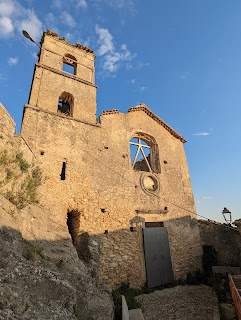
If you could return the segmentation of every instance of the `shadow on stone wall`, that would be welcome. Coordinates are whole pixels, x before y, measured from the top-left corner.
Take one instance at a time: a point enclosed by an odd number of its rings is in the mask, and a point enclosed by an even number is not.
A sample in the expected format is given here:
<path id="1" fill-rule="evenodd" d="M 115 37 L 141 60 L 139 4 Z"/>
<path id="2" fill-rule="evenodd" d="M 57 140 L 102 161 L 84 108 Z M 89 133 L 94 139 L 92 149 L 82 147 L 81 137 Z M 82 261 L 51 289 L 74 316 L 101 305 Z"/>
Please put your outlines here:
<path id="1" fill-rule="evenodd" d="M 138 287 L 145 285 L 146 279 L 145 263 L 143 249 L 143 239 L 142 228 L 145 227 L 145 222 L 157 221 L 148 213 L 139 214 L 129 222 L 129 228 L 113 231 L 105 230 L 101 233 L 94 235 L 89 234 L 83 230 L 76 230 L 74 226 L 66 225 L 66 230 L 75 230 L 71 242 L 71 238 L 54 241 L 41 240 L 35 241 L 28 241 L 23 238 L 20 232 L 8 227 L 1 227 L 0 232 L 0 266 L 1 270 L 0 279 L 0 317 L 14 319 L 77 319 L 85 319 L 89 316 L 95 319 L 104 320 L 112 319 L 113 313 L 113 304 L 110 292 L 105 285 L 99 284 L 98 278 L 110 288 L 118 287 L 122 282 L 130 282 L 132 286 Z M 168 228 L 169 239 L 172 263 L 175 278 L 185 277 L 188 272 L 194 272 L 202 267 L 202 250 L 197 220 L 188 216 L 164 221 L 164 226 Z M 163 221 L 161 213 L 159 222 Z M 81 234 L 76 237 L 76 232 Z"/>
<path id="2" fill-rule="evenodd" d="M 100 253 L 99 262 L 96 261 L 99 266 L 99 273 L 100 281 L 108 285 L 109 288 L 116 288 L 123 282 L 128 282 L 135 287 L 140 287 L 146 285 L 146 276 L 145 261 L 143 243 L 143 234 L 142 230 L 145 226 L 145 222 L 150 222 L 154 220 L 147 214 L 140 214 L 130 220 L 129 228 L 113 231 L 105 230 L 102 234 L 98 234 L 100 241 Z M 171 254 L 172 266 L 175 278 L 176 279 L 186 276 L 188 272 L 194 272 L 198 269 L 202 269 L 202 248 L 200 242 L 199 230 L 197 220 L 193 219 L 189 216 L 164 221 L 164 227 L 167 227 Z M 161 214 L 159 222 L 162 226 L 163 219 Z M 155 224 L 159 224 L 158 223 L 155 218 Z"/>
<path id="3" fill-rule="evenodd" d="M 223 225 L 219 224 L 212 223 L 211 221 L 207 221 L 199 220 L 199 226 L 202 246 L 214 248 L 216 252 L 217 256 L 217 262 L 219 266 L 226 266 L 241 267 L 241 235 L 237 228 L 228 228 Z"/>
<path id="4" fill-rule="evenodd" d="M 84 263 L 79 259 L 70 239 L 65 239 L 57 241 L 48 241 L 44 240 L 34 241 L 27 241 L 23 239 L 20 232 L 8 227 L 1 227 L 0 232 L 0 290 L 1 294 L 0 299 L 0 319 L 36 319 L 40 320 L 49 319 L 93 319 L 105 320 L 113 318 L 113 303 L 110 293 L 106 287 L 98 284 L 97 277 L 93 278 L 91 274 L 92 267 L 88 269 Z"/>

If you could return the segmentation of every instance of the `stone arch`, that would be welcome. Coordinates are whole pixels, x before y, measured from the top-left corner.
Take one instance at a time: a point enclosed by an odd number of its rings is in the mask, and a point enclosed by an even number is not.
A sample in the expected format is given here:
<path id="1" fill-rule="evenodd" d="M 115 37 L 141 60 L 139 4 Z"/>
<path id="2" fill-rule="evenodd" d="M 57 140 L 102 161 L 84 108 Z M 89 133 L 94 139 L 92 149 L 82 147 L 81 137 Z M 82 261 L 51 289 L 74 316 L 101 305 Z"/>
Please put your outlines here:
<path id="1" fill-rule="evenodd" d="M 67 92 L 62 92 L 60 96 L 59 95 L 58 106 L 57 112 L 63 114 L 67 116 L 69 116 L 73 117 L 74 99 L 73 95 Z"/>
<path id="2" fill-rule="evenodd" d="M 130 138 L 130 145 L 135 145 L 139 148 L 140 148 L 139 152 L 142 152 L 144 158 L 143 162 L 141 159 L 138 164 L 136 160 L 138 155 L 138 149 L 132 162 L 132 165 L 133 169 L 140 171 L 148 171 L 156 173 L 160 173 L 161 172 L 159 155 L 159 150 L 158 145 L 155 138 L 152 136 L 146 133 L 138 131 L 134 132 L 133 132 Z M 150 150 L 149 158 L 144 156 L 142 148 L 149 148 Z M 137 139 L 137 143 L 131 141 L 134 139 Z M 141 143 L 142 140 L 146 145 L 142 144 Z"/>

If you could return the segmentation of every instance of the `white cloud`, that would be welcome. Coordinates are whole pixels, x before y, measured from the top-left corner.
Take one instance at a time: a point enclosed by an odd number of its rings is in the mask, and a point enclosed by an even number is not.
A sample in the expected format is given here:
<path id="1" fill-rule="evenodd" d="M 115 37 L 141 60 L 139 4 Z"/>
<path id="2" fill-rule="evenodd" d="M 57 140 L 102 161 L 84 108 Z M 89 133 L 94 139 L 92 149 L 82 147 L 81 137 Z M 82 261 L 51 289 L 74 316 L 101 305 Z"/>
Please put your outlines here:
<path id="1" fill-rule="evenodd" d="M 82 44 L 90 48 L 91 46 L 91 41 L 92 43 L 91 37 L 87 37 L 87 39 L 83 40 L 82 39 Z"/>
<path id="2" fill-rule="evenodd" d="M 178 77 L 182 80 L 185 80 L 190 77 L 190 73 L 188 72 L 184 72 Z"/>
<path id="3" fill-rule="evenodd" d="M 131 55 L 131 54 L 129 50 L 127 48 L 126 44 L 122 44 L 124 45 L 121 45 L 121 48 L 122 60 L 129 61 L 130 61 L 137 56 L 135 55 L 137 54 Z"/>
<path id="4" fill-rule="evenodd" d="M 49 24 L 55 23 L 55 17 L 53 13 L 51 12 L 50 12 L 46 15 L 45 19 L 48 25 Z"/>
<path id="5" fill-rule="evenodd" d="M 42 32 L 42 24 L 32 9 L 27 9 L 22 6 L 18 1 L 14 0 L 0 0 L 0 11 L 2 15 L 3 13 L 4 19 L 0 17 L 0 37 L 8 37 L 12 35 L 12 28 L 18 29 L 20 33 L 24 29 L 30 32 L 33 38 L 39 38 Z"/>
<path id="6" fill-rule="evenodd" d="M 111 34 L 109 33 L 108 29 L 102 28 L 101 28 L 97 25 L 96 24 L 95 30 L 99 38 L 97 41 L 97 42 L 100 46 L 98 50 L 98 54 L 101 56 L 105 54 L 110 51 L 113 51 L 114 49 L 113 38 Z"/>
<path id="7" fill-rule="evenodd" d="M 133 65 L 130 63 L 126 63 L 126 66 L 125 66 L 127 70 L 129 70 L 133 69 Z"/>
<path id="8" fill-rule="evenodd" d="M 200 197 L 196 202 L 198 204 L 202 204 L 200 203 L 204 201 L 202 200 L 209 200 L 213 198 L 212 196 L 202 196 L 204 197 Z"/>
<path id="9" fill-rule="evenodd" d="M 60 0 L 53 0 L 51 6 L 53 8 L 61 9 L 62 7 L 62 1 Z"/>
<path id="10" fill-rule="evenodd" d="M 111 7 L 120 8 L 126 7 L 125 6 L 125 0 L 110 0 L 109 3 Z"/>
<path id="11" fill-rule="evenodd" d="M 6 80 L 8 79 L 1 73 L 0 74 L 0 81 L 3 80 L 1 81 Z"/>
<path id="12" fill-rule="evenodd" d="M 112 73 L 117 71 L 119 68 L 122 62 L 129 61 L 130 61 L 137 55 L 131 55 L 130 51 L 128 49 L 127 51 L 126 45 L 122 45 L 121 48 L 122 49 L 118 52 L 111 51 L 109 55 L 108 53 L 105 57 L 104 56 L 105 60 L 103 67 L 105 71 L 106 70 Z"/>
<path id="13" fill-rule="evenodd" d="M 195 133 L 191 135 L 200 136 L 207 136 L 211 134 L 207 132 L 201 132 L 199 133 Z"/>
<path id="14" fill-rule="evenodd" d="M 11 33 L 13 29 L 13 27 L 11 19 L 5 16 L 6 17 L 0 17 L 0 38 L 1 36 L 3 37 L 7 37 L 12 34 Z"/>
<path id="15" fill-rule="evenodd" d="M 23 30 L 29 31 L 29 32 L 34 39 L 36 39 L 40 37 L 42 32 L 42 24 L 40 20 L 38 19 L 33 10 L 28 10 L 30 9 L 26 10 L 26 19 L 19 21 L 18 28 L 20 32 Z"/>
<path id="16" fill-rule="evenodd" d="M 96 53 L 103 57 L 104 60 L 103 65 L 103 69 L 111 73 L 113 73 L 117 71 L 122 63 L 127 61 L 130 62 L 136 55 L 137 54 L 132 55 L 130 51 L 127 48 L 126 44 L 122 44 L 119 51 L 116 50 L 113 41 L 113 37 L 110 33 L 108 29 L 102 28 L 100 28 L 97 24 L 95 29 L 98 36 L 98 38 L 97 43 L 100 45 Z"/>
<path id="17" fill-rule="evenodd" d="M 67 25 L 72 28 L 76 26 L 76 22 L 75 21 L 71 15 L 65 11 L 61 14 L 60 19 L 61 17 L 61 21 L 63 24 L 67 24 Z"/>
<path id="18" fill-rule="evenodd" d="M 136 80 L 137 79 L 131 79 L 131 83 L 134 84 L 135 84 Z"/>
<path id="19" fill-rule="evenodd" d="M 141 87 L 140 88 L 140 92 L 146 91 L 148 88 L 148 87 L 143 86 Z"/>
<path id="20" fill-rule="evenodd" d="M 144 67 L 150 67 L 150 63 L 149 62 L 145 63 L 140 62 L 136 67 L 137 70 L 139 70 L 143 68 Z"/>
<path id="21" fill-rule="evenodd" d="M 77 0 L 77 7 L 80 8 L 78 7 L 85 8 L 87 7 L 87 3 L 86 0 Z"/>
<path id="22" fill-rule="evenodd" d="M 104 2 L 109 6 L 114 9 L 121 10 L 121 9 L 129 11 L 132 15 L 135 15 L 137 12 L 135 5 L 135 0 L 95 0 L 95 2 L 98 2 L 102 4 Z"/>
<path id="23" fill-rule="evenodd" d="M 71 33 L 67 33 L 65 36 L 66 40 L 69 42 L 71 42 L 73 39 L 73 34 Z"/>
<path id="24" fill-rule="evenodd" d="M 55 15 L 51 12 L 49 12 L 45 17 L 44 19 L 48 29 L 54 30 L 54 32 L 59 33 L 59 29 L 58 29 L 57 25 L 59 21 Z"/>
<path id="25" fill-rule="evenodd" d="M 18 63 L 19 59 L 18 57 L 12 57 L 8 58 L 8 64 L 11 66 L 16 65 Z"/>
<path id="26" fill-rule="evenodd" d="M 7 1 L 1 0 L 0 5 L 0 11 L 3 16 L 7 16 L 8 17 L 13 13 L 14 9 L 14 3 L 11 1 Z"/>
<path id="27" fill-rule="evenodd" d="M 117 71 L 118 67 L 117 61 L 118 63 L 120 60 L 120 54 L 118 53 L 112 52 L 114 53 L 105 56 L 105 61 L 103 67 L 106 71 L 107 70 L 112 73 L 116 71 Z"/>

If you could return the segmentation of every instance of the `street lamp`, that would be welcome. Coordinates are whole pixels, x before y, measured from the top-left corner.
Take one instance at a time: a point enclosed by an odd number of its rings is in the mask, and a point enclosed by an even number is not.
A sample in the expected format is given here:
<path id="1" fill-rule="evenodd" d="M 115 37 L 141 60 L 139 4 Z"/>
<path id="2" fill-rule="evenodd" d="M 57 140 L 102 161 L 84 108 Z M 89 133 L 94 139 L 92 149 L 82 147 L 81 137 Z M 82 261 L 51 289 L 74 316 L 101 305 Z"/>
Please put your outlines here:
<path id="1" fill-rule="evenodd" d="M 222 214 L 225 220 L 228 224 L 231 224 L 232 222 L 231 212 L 230 212 L 225 206 L 222 212 Z"/>
<path id="2" fill-rule="evenodd" d="M 28 32 L 24 30 L 22 30 L 23 35 L 27 38 L 31 40 L 33 42 L 41 49 L 41 48 L 34 39 L 30 36 Z"/>

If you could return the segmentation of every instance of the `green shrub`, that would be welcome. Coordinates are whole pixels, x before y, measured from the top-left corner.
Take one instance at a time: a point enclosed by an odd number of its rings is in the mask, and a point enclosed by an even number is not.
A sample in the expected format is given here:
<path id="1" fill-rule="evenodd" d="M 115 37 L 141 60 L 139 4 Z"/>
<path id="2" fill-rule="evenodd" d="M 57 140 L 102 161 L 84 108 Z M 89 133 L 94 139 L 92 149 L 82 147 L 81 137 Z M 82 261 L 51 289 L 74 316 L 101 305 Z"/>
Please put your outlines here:
<path id="1" fill-rule="evenodd" d="M 29 308 L 29 306 L 27 302 L 25 305 L 25 313 Z"/>
<path id="2" fill-rule="evenodd" d="M 3 304 L 0 300 L 0 310 L 3 309 Z"/>
<path id="3" fill-rule="evenodd" d="M 73 306 L 73 310 L 76 317 L 78 318 L 80 316 L 80 312 L 77 306 L 76 305 L 75 303 Z"/>
<path id="4" fill-rule="evenodd" d="M 117 320 L 121 320 L 122 314 L 122 295 L 124 295 L 128 306 L 128 309 L 134 309 L 139 308 L 141 307 L 141 303 L 136 300 L 135 297 L 141 294 L 142 294 L 142 290 L 133 288 L 130 288 L 130 284 L 128 283 L 122 283 L 120 287 L 115 290 L 112 291 L 112 294 L 115 306 L 115 319 Z"/>
<path id="5" fill-rule="evenodd" d="M 43 253 L 43 248 L 41 247 L 34 246 L 24 250 L 23 253 L 23 257 L 27 259 L 28 260 L 30 260 L 35 261 L 36 259 L 36 255 L 40 256 L 43 259 L 45 259 L 45 255 Z"/>
<path id="6" fill-rule="evenodd" d="M 0 135 L 0 139 L 4 139 L 4 137 L 1 133 Z"/>
<path id="7" fill-rule="evenodd" d="M 13 176 L 13 174 L 12 169 L 11 171 L 8 167 L 5 171 L 7 175 L 6 178 L 7 182 L 10 181 Z"/>
<path id="8" fill-rule="evenodd" d="M 20 168 L 23 172 L 27 172 L 29 167 L 29 165 L 27 161 L 23 158 L 23 153 L 21 152 L 17 154 L 16 157 L 16 162 L 19 163 Z"/>
<path id="9" fill-rule="evenodd" d="M 42 174 L 39 167 L 37 167 L 32 171 L 31 175 L 28 173 L 24 181 L 21 186 L 21 190 L 17 192 L 11 191 L 7 191 L 6 193 L 2 194 L 12 203 L 19 209 L 23 208 L 28 204 L 34 203 L 38 203 L 37 194 L 37 187 L 41 184 L 42 180 Z"/>
<path id="10" fill-rule="evenodd" d="M 8 160 L 7 154 L 7 150 L 6 149 L 4 150 L 3 151 L 0 156 L 0 165 L 2 165 L 7 164 Z"/>

